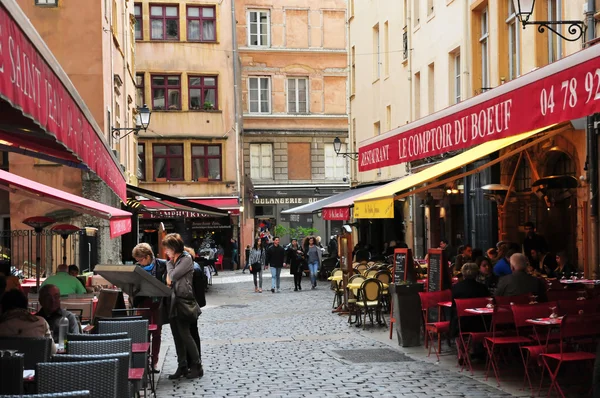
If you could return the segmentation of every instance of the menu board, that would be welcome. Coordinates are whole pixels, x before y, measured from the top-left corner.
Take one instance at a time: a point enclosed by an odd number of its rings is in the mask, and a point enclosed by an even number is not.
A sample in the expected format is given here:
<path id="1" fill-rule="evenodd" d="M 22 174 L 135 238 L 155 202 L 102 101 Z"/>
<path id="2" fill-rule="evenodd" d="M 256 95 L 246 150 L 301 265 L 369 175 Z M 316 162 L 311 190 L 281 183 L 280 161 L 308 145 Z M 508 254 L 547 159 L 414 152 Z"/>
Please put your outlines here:
<path id="1" fill-rule="evenodd" d="M 394 249 L 394 274 L 393 276 L 395 285 L 403 281 L 409 280 L 414 282 L 414 267 L 412 253 L 411 249 Z"/>
<path id="2" fill-rule="evenodd" d="M 440 249 L 428 249 L 428 269 L 427 273 L 428 287 L 428 292 L 441 291 L 450 287 L 449 280 L 448 268 L 444 250 Z"/>

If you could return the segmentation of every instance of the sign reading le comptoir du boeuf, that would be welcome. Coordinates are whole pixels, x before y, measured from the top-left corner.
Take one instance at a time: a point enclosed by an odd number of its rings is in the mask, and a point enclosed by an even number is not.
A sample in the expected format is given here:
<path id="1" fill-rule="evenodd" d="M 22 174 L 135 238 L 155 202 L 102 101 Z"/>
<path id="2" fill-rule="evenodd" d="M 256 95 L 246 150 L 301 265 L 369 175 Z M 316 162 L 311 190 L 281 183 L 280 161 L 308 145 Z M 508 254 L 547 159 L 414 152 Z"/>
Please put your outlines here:
<path id="1" fill-rule="evenodd" d="M 93 171 L 122 199 L 126 199 L 126 183 L 119 167 L 111 156 L 108 148 L 64 85 L 6 10 L 0 5 L 0 96 L 21 108 L 23 113 L 31 117 Z"/>
<path id="2" fill-rule="evenodd" d="M 389 137 L 373 142 L 368 142 L 359 148 L 359 168 L 361 172 L 416 160 L 470 147 L 489 141 L 507 137 L 590 115 L 600 111 L 600 46 L 594 46 L 528 74 L 464 102 L 437 113 L 424 120 L 420 126 L 412 128 L 408 125 L 391 132 Z M 427 119 L 434 120 L 428 123 Z"/>

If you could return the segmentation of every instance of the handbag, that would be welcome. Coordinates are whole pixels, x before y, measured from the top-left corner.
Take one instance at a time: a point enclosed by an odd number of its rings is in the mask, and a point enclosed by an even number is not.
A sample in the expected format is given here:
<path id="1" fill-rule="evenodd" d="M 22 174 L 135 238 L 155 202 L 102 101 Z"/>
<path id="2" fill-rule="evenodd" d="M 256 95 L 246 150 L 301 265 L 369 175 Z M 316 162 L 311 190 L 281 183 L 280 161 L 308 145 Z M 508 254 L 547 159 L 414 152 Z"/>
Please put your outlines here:
<path id="1" fill-rule="evenodd" d="M 184 298 L 176 296 L 175 292 L 175 288 L 176 282 L 173 286 L 171 296 L 171 300 L 170 319 L 176 318 L 181 320 L 185 322 L 196 322 L 201 312 L 200 308 L 198 304 L 194 298 Z"/>
<path id="2" fill-rule="evenodd" d="M 261 269 L 261 264 L 258 262 L 256 262 L 250 265 L 250 271 L 253 273 L 258 273 Z"/>

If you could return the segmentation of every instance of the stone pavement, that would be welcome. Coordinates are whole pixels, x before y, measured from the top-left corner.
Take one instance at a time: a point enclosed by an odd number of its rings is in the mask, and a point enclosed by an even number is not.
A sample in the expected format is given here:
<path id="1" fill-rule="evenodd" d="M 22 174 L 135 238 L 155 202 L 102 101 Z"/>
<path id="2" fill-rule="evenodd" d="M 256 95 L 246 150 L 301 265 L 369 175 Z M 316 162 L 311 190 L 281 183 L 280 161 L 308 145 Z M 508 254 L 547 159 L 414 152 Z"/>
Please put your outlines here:
<path id="1" fill-rule="evenodd" d="M 252 277 L 239 272 L 222 272 L 215 278 L 206 299 L 208 303 L 200 318 L 200 333 L 202 341 L 202 357 L 205 373 L 203 379 L 172 381 L 167 379 L 167 375 L 173 373 L 177 368 L 176 355 L 169 327 L 163 328 L 163 348 L 159 365 L 162 369 L 158 383 L 157 397 L 195 397 L 200 396 L 223 397 L 409 397 L 509 397 L 513 395 L 452 369 L 437 365 L 432 361 L 424 361 L 424 349 L 419 350 L 420 355 L 405 355 L 395 341 L 387 340 L 388 329 L 377 326 L 364 330 L 348 325 L 346 318 L 331 313 L 332 294 L 327 283 L 320 282 L 316 290 L 310 290 L 308 277 L 303 279 L 304 290 L 295 293 L 288 269 L 282 272 L 282 293 L 270 293 L 270 274 L 264 273 L 263 294 L 253 293 Z"/>

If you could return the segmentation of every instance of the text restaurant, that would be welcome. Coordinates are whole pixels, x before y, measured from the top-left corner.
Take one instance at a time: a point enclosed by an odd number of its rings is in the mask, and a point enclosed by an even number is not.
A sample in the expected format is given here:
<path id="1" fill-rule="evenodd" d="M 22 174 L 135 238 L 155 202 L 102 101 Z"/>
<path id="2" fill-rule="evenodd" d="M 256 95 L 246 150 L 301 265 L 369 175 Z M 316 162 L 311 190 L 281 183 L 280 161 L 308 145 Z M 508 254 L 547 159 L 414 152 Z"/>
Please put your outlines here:
<path id="1" fill-rule="evenodd" d="M 412 215 L 422 211 L 429 224 L 407 238 L 407 245 L 416 247 L 424 257 L 428 247 L 438 247 L 441 238 L 452 237 L 456 246 L 468 243 L 491 248 L 499 241 L 521 242 L 524 224 L 532 221 L 554 251 L 565 251 L 573 263 L 587 270 L 588 208 L 589 185 L 579 176 L 585 176 L 586 136 L 586 117 L 600 111 L 600 46 L 592 46 L 443 110 L 360 143 L 358 164 L 359 172 L 403 164 L 414 164 L 427 158 L 435 161 L 404 177 L 371 190 L 352 199 L 354 219 L 394 219 L 398 210 L 409 206 L 397 206 L 399 201 L 411 202 Z M 471 214 L 463 214 L 479 200 L 488 203 Z M 483 228 L 488 230 L 487 236 L 481 236 Z"/>

